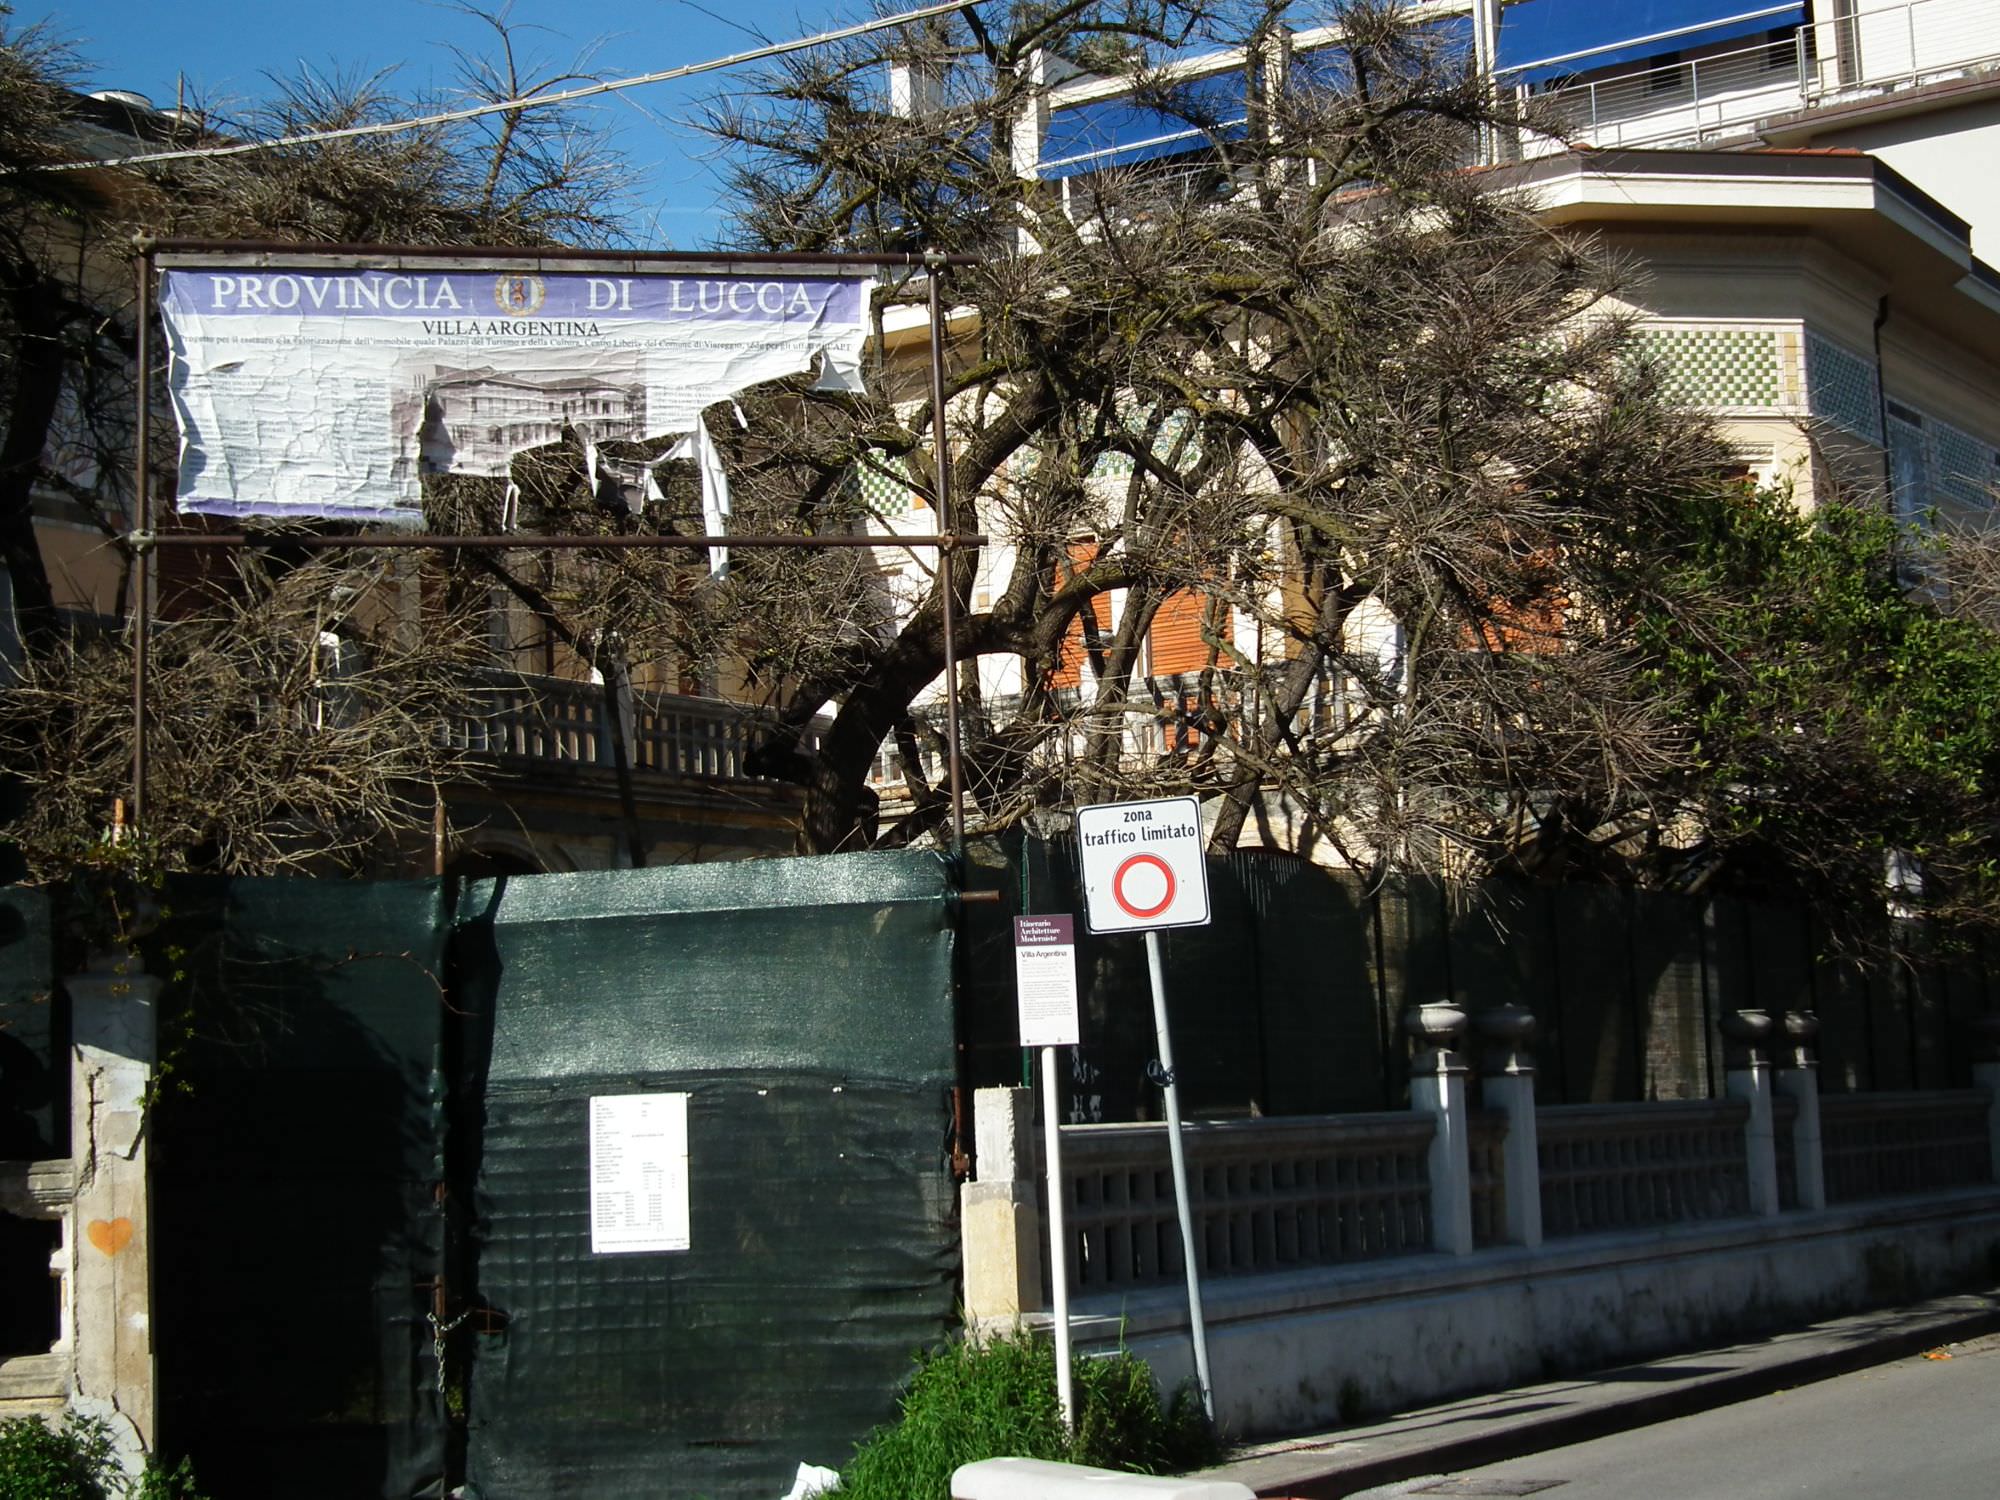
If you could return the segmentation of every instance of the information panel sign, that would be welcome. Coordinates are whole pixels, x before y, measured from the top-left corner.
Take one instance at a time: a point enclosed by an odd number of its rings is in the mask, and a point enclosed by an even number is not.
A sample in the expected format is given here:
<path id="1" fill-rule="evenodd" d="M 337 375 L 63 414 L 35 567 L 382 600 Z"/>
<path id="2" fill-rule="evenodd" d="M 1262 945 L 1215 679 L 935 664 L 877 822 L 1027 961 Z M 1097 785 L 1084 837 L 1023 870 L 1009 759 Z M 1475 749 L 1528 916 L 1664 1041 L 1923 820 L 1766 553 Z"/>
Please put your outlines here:
<path id="1" fill-rule="evenodd" d="M 1023 1047 L 1074 1045 L 1080 1042 L 1079 999 L 1073 917 L 1066 915 L 1018 916 L 1014 919 L 1019 1039 Z"/>
<path id="2" fill-rule="evenodd" d="M 1088 926 L 1095 933 L 1140 931 L 1208 924 L 1210 916 L 1203 837 L 1197 798 L 1188 797 L 1099 805 L 1078 809 L 1077 825 Z"/>

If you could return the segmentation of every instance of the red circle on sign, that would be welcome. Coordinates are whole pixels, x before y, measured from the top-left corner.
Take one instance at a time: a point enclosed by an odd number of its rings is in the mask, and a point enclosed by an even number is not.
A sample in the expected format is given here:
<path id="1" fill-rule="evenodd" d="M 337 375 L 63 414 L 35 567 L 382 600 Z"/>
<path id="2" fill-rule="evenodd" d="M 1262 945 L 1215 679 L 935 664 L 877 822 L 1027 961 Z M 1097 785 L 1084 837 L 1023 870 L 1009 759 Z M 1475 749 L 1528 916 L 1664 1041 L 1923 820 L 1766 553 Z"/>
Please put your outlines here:
<path id="1" fill-rule="evenodd" d="M 1112 894 L 1120 908 L 1132 917 L 1143 920 L 1161 914 L 1172 902 L 1176 893 L 1176 882 L 1172 871 L 1165 861 L 1151 854 L 1137 854 L 1122 862 L 1113 875 Z M 1125 878 L 1134 868 L 1141 866 L 1150 866 L 1157 869 L 1165 885 L 1164 894 L 1156 904 L 1141 908 L 1127 900 L 1123 889 Z"/>

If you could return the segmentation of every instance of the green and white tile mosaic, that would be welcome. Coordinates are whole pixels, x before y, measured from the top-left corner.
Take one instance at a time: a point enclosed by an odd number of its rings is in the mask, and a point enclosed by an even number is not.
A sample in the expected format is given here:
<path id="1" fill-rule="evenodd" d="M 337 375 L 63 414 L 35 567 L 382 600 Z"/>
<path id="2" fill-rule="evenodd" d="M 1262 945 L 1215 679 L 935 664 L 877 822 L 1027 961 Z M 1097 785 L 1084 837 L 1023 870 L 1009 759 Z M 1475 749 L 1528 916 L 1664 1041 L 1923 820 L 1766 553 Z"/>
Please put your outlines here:
<path id="1" fill-rule="evenodd" d="M 908 469 L 901 458 L 877 456 L 868 463 L 856 467 L 854 474 L 862 499 L 871 509 L 884 516 L 905 514 L 914 508 L 915 497 L 910 487 Z"/>
<path id="2" fill-rule="evenodd" d="M 1992 506 L 1995 483 L 2000 483 L 2000 456 L 1994 448 L 1953 427 L 1940 424 L 1933 436 L 1936 485 L 1942 499 L 1967 508 Z"/>
<path id="3" fill-rule="evenodd" d="M 1892 413 L 1890 420 L 1892 460 L 1897 470 L 1900 507 L 1914 515 L 1941 506 L 1963 513 L 1992 507 L 1996 485 L 2000 485 L 2000 453 L 1996 447 L 1936 418 L 1912 412 L 1915 422 Z"/>
<path id="4" fill-rule="evenodd" d="M 1637 339 L 1642 350 L 1662 364 L 1671 392 L 1680 399 L 1703 407 L 1775 409 L 1784 402 L 1779 332 L 1774 329 L 1686 328 L 1642 328 Z"/>
<path id="5" fill-rule="evenodd" d="M 1806 366 L 1809 410 L 1811 415 L 1879 447 L 1883 445 L 1881 401 L 1874 363 L 1810 331 L 1806 340 Z"/>

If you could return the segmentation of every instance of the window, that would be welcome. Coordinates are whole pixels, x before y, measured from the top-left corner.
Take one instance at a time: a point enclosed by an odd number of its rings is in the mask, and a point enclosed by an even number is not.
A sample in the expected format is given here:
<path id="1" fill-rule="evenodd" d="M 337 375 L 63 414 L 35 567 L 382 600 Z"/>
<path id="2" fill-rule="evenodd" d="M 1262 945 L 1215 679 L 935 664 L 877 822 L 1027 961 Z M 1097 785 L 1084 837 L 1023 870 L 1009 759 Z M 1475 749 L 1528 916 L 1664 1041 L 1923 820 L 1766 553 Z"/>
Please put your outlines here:
<path id="1" fill-rule="evenodd" d="M 1892 509 L 1899 520 L 1912 525 L 1921 523 L 1933 503 L 1928 449 L 1922 415 L 1896 401 L 1888 402 L 1888 441 L 1891 478 L 1893 486 Z"/>
<path id="2" fill-rule="evenodd" d="M 1647 89 L 1649 93 L 1658 94 L 1675 92 L 1687 86 L 1689 81 L 1689 71 L 1687 66 L 1681 62 L 1679 52 L 1664 54 L 1647 75 Z"/>
<path id="3" fill-rule="evenodd" d="M 1089 655 L 1083 611 L 1069 625 L 1050 684 L 1059 690 L 1079 688 L 1085 679 L 1085 664 Z M 1068 545 L 1068 565 L 1057 580 L 1059 586 L 1088 571 L 1097 556 L 1098 544 L 1094 536 L 1071 539 Z M 1107 591 L 1092 596 L 1087 608 L 1094 632 L 1101 638 L 1108 637 L 1112 629 L 1112 599 Z"/>

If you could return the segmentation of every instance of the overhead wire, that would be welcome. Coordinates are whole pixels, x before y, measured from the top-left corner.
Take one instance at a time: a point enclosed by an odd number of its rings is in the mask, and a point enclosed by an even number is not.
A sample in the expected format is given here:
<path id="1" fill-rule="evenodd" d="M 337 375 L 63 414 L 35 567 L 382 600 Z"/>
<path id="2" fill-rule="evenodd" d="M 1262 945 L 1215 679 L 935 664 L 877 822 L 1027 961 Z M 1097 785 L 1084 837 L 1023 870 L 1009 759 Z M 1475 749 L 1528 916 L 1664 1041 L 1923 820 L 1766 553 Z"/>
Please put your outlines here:
<path id="1" fill-rule="evenodd" d="M 261 140 L 46 164 L 0 172 L 0 176 L 32 172 L 74 171 L 137 166 L 164 162 L 214 158 L 340 140 L 387 135 L 488 116 L 556 105 L 748 64 L 971 8 L 978 0 L 947 0 L 941 3 L 715 59 L 545 94 L 534 94 L 405 119 L 299 133 Z"/>

